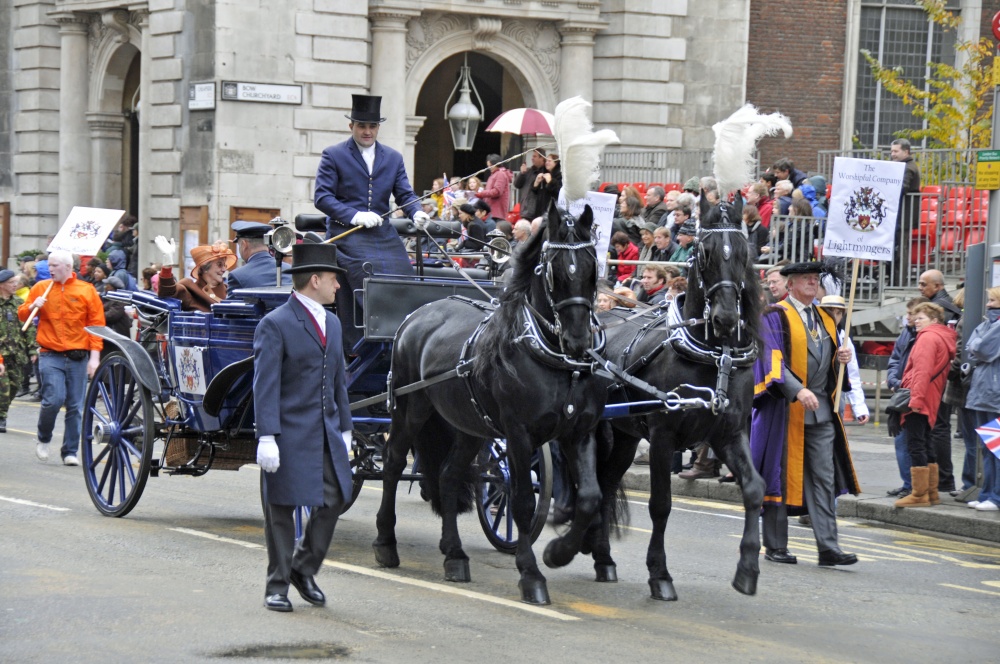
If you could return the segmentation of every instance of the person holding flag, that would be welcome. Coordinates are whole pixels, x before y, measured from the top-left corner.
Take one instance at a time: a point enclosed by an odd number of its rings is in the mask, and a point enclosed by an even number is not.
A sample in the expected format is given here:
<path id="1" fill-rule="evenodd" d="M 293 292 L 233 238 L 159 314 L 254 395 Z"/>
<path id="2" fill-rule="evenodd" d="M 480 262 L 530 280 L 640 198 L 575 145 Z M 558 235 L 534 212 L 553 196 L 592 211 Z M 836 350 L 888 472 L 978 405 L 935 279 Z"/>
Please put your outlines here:
<path id="1" fill-rule="evenodd" d="M 966 504 L 978 511 L 1000 511 L 1000 420 L 1000 332 L 1000 286 L 987 289 L 988 300 L 986 318 L 972 333 L 966 347 L 971 367 L 963 365 L 963 371 L 972 370 L 971 382 L 966 401 L 966 408 L 975 412 L 976 420 L 980 426 L 976 429 L 986 448 L 983 453 L 983 485 L 978 498 Z"/>

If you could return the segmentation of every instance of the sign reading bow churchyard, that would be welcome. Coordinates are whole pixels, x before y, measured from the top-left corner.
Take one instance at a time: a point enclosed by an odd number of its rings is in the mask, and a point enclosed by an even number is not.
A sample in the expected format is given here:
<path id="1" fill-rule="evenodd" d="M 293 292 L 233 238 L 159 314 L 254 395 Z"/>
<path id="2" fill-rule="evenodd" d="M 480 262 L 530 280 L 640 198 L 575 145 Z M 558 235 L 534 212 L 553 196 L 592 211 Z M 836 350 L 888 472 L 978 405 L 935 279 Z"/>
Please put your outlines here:
<path id="1" fill-rule="evenodd" d="M 298 105 L 302 104 L 302 85 L 282 85 L 227 81 L 222 81 L 222 99 L 228 101 L 239 101 L 273 103 Z"/>

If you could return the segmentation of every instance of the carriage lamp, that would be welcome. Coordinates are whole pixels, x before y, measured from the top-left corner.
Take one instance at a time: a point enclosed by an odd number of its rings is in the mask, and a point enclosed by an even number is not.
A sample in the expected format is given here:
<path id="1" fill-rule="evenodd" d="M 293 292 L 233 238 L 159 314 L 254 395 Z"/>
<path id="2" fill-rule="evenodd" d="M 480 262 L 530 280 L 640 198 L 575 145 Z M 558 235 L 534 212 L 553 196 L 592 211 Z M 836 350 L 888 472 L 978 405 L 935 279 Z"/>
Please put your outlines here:
<path id="1" fill-rule="evenodd" d="M 286 254 L 290 253 L 297 240 L 297 236 L 295 230 L 292 225 L 279 218 L 276 218 L 270 222 L 276 226 L 264 236 L 266 244 L 278 254 Z"/>
<path id="2" fill-rule="evenodd" d="M 460 77 L 446 101 L 445 108 L 445 118 L 449 123 L 455 151 L 471 151 L 474 143 L 476 131 L 482 116 L 481 109 L 484 105 L 471 79 L 471 70 L 467 63 L 467 54 L 464 63 L 460 70 Z M 457 89 L 459 92 L 458 101 L 448 109 Z M 471 93 L 474 93 L 479 103 L 479 108 L 471 101 Z"/>

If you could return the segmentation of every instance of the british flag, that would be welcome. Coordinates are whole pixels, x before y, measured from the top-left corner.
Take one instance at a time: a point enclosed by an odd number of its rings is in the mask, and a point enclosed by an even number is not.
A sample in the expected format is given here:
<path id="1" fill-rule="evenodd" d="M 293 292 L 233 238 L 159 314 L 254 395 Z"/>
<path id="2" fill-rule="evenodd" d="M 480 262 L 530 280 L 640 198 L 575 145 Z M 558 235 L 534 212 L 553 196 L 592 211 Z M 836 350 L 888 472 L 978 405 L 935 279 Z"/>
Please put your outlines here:
<path id="1" fill-rule="evenodd" d="M 1000 417 L 975 429 L 977 433 L 981 438 L 986 446 L 995 456 L 1000 457 Z"/>

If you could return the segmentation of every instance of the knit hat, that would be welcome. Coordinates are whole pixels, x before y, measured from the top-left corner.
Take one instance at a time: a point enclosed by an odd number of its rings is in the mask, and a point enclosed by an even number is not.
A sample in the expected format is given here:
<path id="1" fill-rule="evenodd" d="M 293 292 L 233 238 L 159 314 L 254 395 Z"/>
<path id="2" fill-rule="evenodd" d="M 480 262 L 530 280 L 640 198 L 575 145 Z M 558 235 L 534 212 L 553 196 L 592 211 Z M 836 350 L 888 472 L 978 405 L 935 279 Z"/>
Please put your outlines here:
<path id="1" fill-rule="evenodd" d="M 683 190 L 694 193 L 700 193 L 700 181 L 698 177 L 693 177 L 684 182 Z"/>

